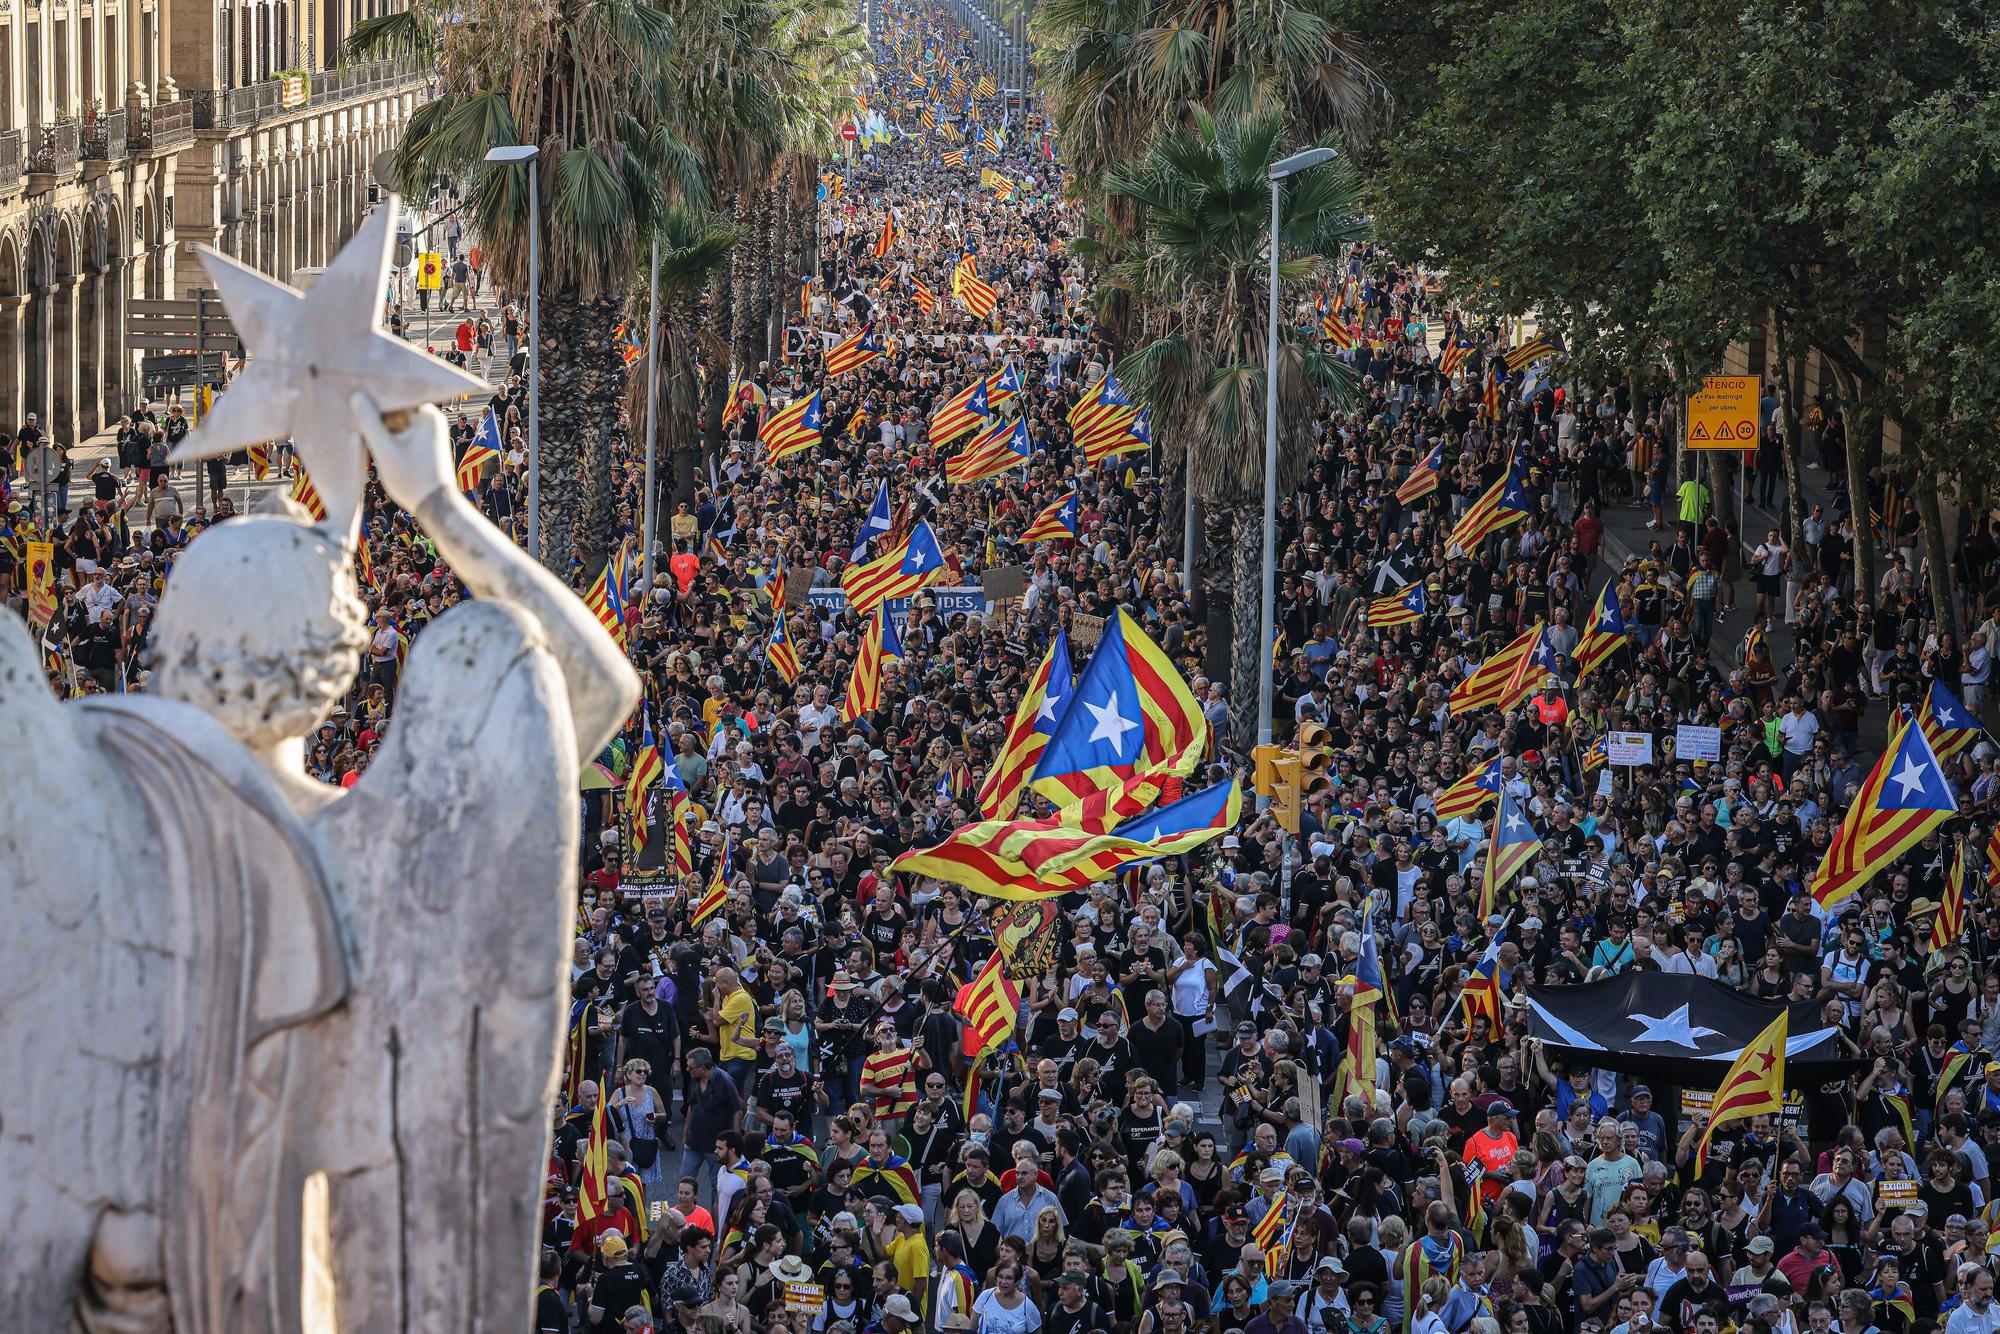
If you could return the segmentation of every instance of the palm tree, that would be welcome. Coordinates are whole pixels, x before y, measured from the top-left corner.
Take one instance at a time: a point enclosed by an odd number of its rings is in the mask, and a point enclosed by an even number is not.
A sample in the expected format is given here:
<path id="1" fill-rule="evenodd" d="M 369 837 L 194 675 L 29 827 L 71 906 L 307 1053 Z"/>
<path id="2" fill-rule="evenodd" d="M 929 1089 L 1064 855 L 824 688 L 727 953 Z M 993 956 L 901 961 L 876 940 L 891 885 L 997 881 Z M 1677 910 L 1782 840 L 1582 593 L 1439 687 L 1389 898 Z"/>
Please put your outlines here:
<path id="1" fill-rule="evenodd" d="M 446 13 L 434 2 L 359 24 L 350 45 L 357 56 L 409 51 L 431 60 L 438 72 L 438 96 L 414 111 L 392 162 L 402 192 L 422 198 L 446 174 L 469 182 L 468 209 L 502 291 L 525 291 L 530 247 L 527 167 L 486 165 L 488 149 L 522 142 L 540 147 L 542 341 L 536 353 L 541 387 L 541 533 L 537 558 L 560 575 L 601 565 L 608 551 L 613 517 L 612 462 L 629 438 L 624 408 L 627 372 L 618 334 L 645 241 L 671 199 L 702 194 L 697 160 L 671 128 L 676 27 L 665 10 L 645 0 L 556 0 L 548 5 L 508 6 L 493 0 L 469 0 Z"/>
<path id="2" fill-rule="evenodd" d="M 1139 347 L 1118 363 L 1121 382 L 1150 408 L 1155 432 L 1184 446 L 1190 489 L 1210 514 L 1226 515 L 1231 530 L 1232 714 L 1238 739 L 1247 737 L 1256 715 L 1259 657 L 1270 197 L 1269 169 L 1286 151 L 1282 124 L 1276 116 L 1218 119 L 1197 108 L 1191 129 L 1167 135 L 1133 169 L 1112 175 L 1104 188 L 1133 208 L 1144 224 L 1108 277 L 1117 290 L 1143 295 Z M 1294 289 L 1360 235 L 1358 181 L 1339 163 L 1285 181 L 1281 193 L 1280 279 Z M 1310 424 L 1324 395 L 1345 402 L 1355 387 L 1352 368 L 1321 350 L 1316 331 L 1293 328 L 1282 287 L 1278 363 L 1280 492 L 1295 485 L 1311 446 Z"/>

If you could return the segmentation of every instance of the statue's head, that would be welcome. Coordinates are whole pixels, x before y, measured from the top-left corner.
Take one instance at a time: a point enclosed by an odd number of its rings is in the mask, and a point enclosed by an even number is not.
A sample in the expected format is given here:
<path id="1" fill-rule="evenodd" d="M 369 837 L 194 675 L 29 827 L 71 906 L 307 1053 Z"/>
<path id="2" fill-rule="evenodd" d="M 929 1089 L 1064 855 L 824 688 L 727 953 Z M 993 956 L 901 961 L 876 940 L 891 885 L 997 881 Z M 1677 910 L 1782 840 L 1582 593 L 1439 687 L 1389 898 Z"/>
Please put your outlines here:
<path id="1" fill-rule="evenodd" d="M 351 686 L 358 669 L 358 655 L 369 644 L 365 607 L 359 597 L 348 543 L 329 529 L 304 522 L 304 511 L 290 505 L 286 511 L 238 517 L 204 531 L 176 561 L 159 609 L 152 640 L 153 693 L 200 707 L 253 750 L 310 733 Z"/>

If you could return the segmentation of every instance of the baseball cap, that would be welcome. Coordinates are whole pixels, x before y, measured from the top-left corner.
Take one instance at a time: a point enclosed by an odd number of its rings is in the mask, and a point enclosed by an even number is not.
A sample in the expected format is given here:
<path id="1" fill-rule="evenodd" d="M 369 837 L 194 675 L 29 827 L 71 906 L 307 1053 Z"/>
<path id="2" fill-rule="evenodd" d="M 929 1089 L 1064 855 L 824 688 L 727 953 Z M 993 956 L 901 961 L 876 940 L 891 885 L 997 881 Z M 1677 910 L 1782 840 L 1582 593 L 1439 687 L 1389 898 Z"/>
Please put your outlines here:
<path id="1" fill-rule="evenodd" d="M 1080 1016 L 1077 1010 L 1072 1007 L 1066 1007 L 1058 1013 L 1058 1020 L 1064 1022 L 1073 1022 L 1078 1020 Z"/>
<path id="2" fill-rule="evenodd" d="M 1651 1098 L 1653 1095 L 1649 1087 L 1645 1085 L 1636 1085 L 1631 1092 L 1631 1098 L 1635 1100 L 1639 1098 Z"/>
<path id="3" fill-rule="evenodd" d="M 1511 1103 L 1504 1099 L 1496 1099 L 1487 1106 L 1486 1114 L 1489 1118 L 1496 1117 L 1511 1117 L 1515 1115 L 1515 1109 Z"/>
<path id="4" fill-rule="evenodd" d="M 1254 1022 L 1246 1020 L 1238 1023 L 1236 1027 L 1236 1036 L 1240 1038 L 1257 1036 L 1259 1030 Z M 1988 1068 L 2000 1068 L 2000 1062 L 1995 1062 Z"/>
<path id="5" fill-rule="evenodd" d="M 1315 1266 L 1315 1272 L 1329 1272 L 1344 1275 L 1346 1272 L 1340 1260 L 1333 1256 L 1323 1256 Z"/>
<path id="6" fill-rule="evenodd" d="M 921 1207 L 913 1204 L 903 1204 L 898 1207 L 898 1216 L 905 1222 L 917 1225 L 921 1225 L 924 1221 L 924 1214 Z"/>
<path id="7" fill-rule="evenodd" d="M 1753 1254 L 1771 1254 L 1775 1248 L 1772 1238 L 1767 1235 L 1757 1235 L 1750 1239 L 1746 1247 L 1747 1251 Z"/>

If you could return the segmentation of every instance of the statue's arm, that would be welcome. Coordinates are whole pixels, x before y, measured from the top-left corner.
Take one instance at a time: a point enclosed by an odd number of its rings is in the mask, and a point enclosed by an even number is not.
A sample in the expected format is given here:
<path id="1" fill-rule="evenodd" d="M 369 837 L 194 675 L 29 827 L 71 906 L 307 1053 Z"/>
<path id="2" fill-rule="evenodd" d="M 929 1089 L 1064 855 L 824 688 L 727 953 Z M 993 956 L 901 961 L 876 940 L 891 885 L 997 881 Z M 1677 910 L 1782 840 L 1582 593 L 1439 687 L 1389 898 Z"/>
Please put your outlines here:
<path id="1" fill-rule="evenodd" d="M 641 688 L 637 674 L 607 632 L 573 592 L 508 539 L 455 488 L 445 418 L 433 407 L 417 411 L 406 429 L 391 433 L 370 401 L 357 394 L 356 416 L 387 491 L 413 513 L 453 570 L 477 598 L 514 603 L 541 626 L 564 677 L 581 762 L 599 753 L 636 706 Z"/>

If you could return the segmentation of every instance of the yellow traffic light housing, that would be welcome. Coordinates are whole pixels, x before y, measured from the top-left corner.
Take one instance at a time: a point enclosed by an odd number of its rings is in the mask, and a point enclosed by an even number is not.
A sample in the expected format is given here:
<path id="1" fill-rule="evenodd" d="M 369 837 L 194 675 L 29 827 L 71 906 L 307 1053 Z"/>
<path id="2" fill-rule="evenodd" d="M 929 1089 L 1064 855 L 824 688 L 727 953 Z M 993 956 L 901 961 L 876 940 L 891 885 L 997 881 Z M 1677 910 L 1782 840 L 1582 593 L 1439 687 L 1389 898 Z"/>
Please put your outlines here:
<path id="1" fill-rule="evenodd" d="M 1274 744 L 1264 744 L 1253 747 L 1253 792 L 1267 798 L 1273 795 L 1276 781 L 1276 762 L 1283 753 L 1282 748 Z"/>
<path id="2" fill-rule="evenodd" d="M 1300 776 L 1299 755 L 1293 751 L 1286 751 L 1277 758 L 1274 764 L 1274 785 L 1271 808 L 1282 828 L 1295 835 L 1299 832 L 1302 809 L 1302 794 L 1299 786 Z"/>
<path id="3" fill-rule="evenodd" d="M 1301 722 L 1298 729 L 1299 763 L 1299 785 L 1302 796 L 1308 797 L 1332 786 L 1331 772 L 1332 758 L 1330 733 L 1324 725 L 1316 722 Z"/>

